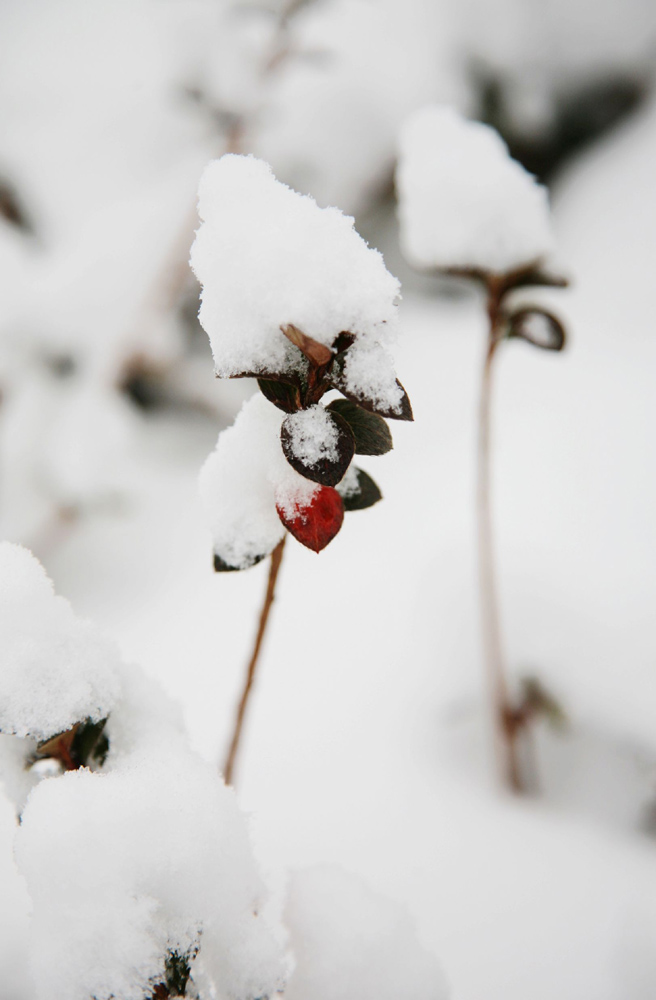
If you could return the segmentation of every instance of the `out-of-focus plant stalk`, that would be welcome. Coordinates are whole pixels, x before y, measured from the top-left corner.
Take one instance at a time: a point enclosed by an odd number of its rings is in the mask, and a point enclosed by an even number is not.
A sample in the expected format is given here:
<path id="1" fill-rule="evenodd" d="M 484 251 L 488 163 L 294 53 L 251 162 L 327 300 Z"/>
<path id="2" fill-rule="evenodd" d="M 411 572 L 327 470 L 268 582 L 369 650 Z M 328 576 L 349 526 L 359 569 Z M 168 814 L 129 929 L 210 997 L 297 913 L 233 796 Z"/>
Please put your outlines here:
<path id="1" fill-rule="evenodd" d="M 252 654 L 247 669 L 245 682 L 240 701 L 236 713 L 232 736 L 223 771 L 226 784 L 234 784 L 234 774 L 244 721 L 252 688 L 254 683 L 258 661 L 269 618 L 270 611 L 275 597 L 276 584 L 282 560 L 286 538 L 286 534 L 271 554 L 268 581 Z"/>
<path id="2" fill-rule="evenodd" d="M 506 321 L 501 306 L 503 288 L 491 275 L 487 283 L 489 331 L 480 389 L 478 421 L 478 451 L 476 496 L 479 582 L 482 642 L 487 684 L 491 703 L 496 765 L 500 778 L 506 787 L 517 793 L 524 792 L 518 753 L 518 727 L 514 725 L 514 713 L 509 694 L 501 635 L 492 526 L 491 503 L 491 407 L 493 364 L 499 345 L 504 338 Z"/>

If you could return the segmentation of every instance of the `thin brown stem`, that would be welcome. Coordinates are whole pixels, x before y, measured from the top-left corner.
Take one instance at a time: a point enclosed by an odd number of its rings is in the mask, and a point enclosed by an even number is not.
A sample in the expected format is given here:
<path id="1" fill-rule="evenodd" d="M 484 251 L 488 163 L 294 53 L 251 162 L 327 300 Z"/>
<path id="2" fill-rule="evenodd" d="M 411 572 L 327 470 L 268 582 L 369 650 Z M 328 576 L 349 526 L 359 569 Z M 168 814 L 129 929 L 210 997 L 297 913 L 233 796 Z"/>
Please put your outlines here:
<path id="1" fill-rule="evenodd" d="M 503 336 L 503 314 L 501 308 L 502 291 L 490 282 L 488 289 L 488 312 L 490 323 L 488 343 L 484 364 L 480 392 L 478 430 L 477 509 L 479 581 L 483 653 L 493 717 L 495 756 L 500 777 L 504 785 L 516 792 L 523 792 L 523 787 L 517 744 L 518 728 L 514 724 L 514 714 L 509 697 L 500 630 L 490 502 L 491 438 L 491 404 L 493 361 Z"/>
<path id="2" fill-rule="evenodd" d="M 223 772 L 226 784 L 233 785 L 233 777 L 237 755 L 239 749 L 242 730 L 249 699 L 253 685 L 260 652 L 275 594 L 276 583 L 283 555 L 286 535 L 272 552 L 269 574 L 266 591 L 253 650 L 247 671 L 245 684 L 236 714 L 233 733 Z"/>

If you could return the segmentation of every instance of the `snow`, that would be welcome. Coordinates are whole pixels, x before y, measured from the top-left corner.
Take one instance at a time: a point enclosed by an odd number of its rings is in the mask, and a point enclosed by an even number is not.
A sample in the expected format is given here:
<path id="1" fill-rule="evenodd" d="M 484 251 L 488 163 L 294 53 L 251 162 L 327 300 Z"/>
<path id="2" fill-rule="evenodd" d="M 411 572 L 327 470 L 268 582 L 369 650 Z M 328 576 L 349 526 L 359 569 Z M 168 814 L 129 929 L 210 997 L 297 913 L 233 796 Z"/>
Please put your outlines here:
<path id="1" fill-rule="evenodd" d="M 535 798 L 511 803 L 490 787 L 478 644 L 472 524 L 474 411 L 486 326 L 480 299 L 405 280 L 399 370 L 413 402 L 417 424 L 395 428 L 396 449 L 385 464 L 385 503 L 350 518 L 319 563 L 299 545 L 287 545 L 246 731 L 238 778 L 240 802 L 253 814 L 258 851 L 273 882 L 298 865 L 344 865 L 413 915 L 422 946 L 440 957 L 456 1000 L 652 1000 L 655 993 L 656 869 L 653 840 L 655 688 L 653 610 L 656 558 L 653 438 L 654 106 L 579 157 L 554 188 L 555 226 L 574 287 L 538 298 L 567 321 L 569 349 L 559 358 L 514 342 L 499 352 L 494 397 L 494 517 L 503 628 L 512 678 L 536 673 L 561 702 L 570 722 L 564 735 L 537 727 L 532 744 L 540 786 Z M 126 661 L 139 661 L 178 701 L 195 745 L 210 762 L 223 755 L 266 582 L 267 565 L 246 574 L 213 574 L 209 557 L 212 542 L 197 494 L 198 469 L 217 436 L 216 420 L 176 411 L 145 418 L 131 411 L 120 436 L 112 431 L 114 381 L 133 342 L 158 364 L 176 363 L 173 377 L 221 411 L 225 392 L 248 393 L 247 382 L 214 383 L 209 356 L 188 369 L 178 331 L 135 315 L 193 200 L 198 165 L 219 152 L 223 143 L 206 108 L 188 105 L 176 88 L 201 65 L 250 113 L 261 99 L 256 72 L 245 90 L 231 75 L 245 48 L 259 49 L 261 25 L 236 43 L 225 28 L 214 56 L 210 4 L 135 0 L 124 19 L 110 1 L 36 0 L 2 15 L 3 175 L 13 180 L 38 226 L 34 240 L 13 233 L 2 245 L 2 426 L 14 447 L 2 472 L 2 534 L 34 541 L 59 591 L 118 640 Z M 249 141 L 283 181 L 350 212 L 371 204 L 389 181 L 398 121 L 454 84 L 453 64 L 464 82 L 455 104 L 474 114 L 471 60 L 501 79 L 506 119 L 544 135 L 578 86 L 617 71 L 652 74 L 655 5 L 648 0 L 547 0 L 395 5 L 309 4 L 290 33 L 292 54 L 267 82 L 267 104 L 250 122 Z M 179 712 L 128 666 L 109 720 L 111 771 L 87 776 L 79 786 L 115 777 L 129 756 L 136 770 L 158 755 L 162 733 L 184 758 Z M 25 982 L 28 897 L 10 857 L 16 818 L 4 799 L 0 809 L 0 964 L 4 993 L 13 1000 L 34 1000 L 34 985 Z M 41 775 L 21 767 L 35 741 L 1 736 L 17 808 Z M 40 367 L 52 347 L 74 347 L 81 377 L 55 387 Z M 163 33 L 179 58 L 180 31 L 193 8 L 195 38 L 177 82 L 160 54 Z M 396 274 L 396 237 L 378 217 L 357 223 Z M 89 509 L 83 518 L 48 531 L 48 510 L 76 495 Z M 127 486 L 120 507 L 97 501 L 115 485 Z M 135 450 L 135 469 L 125 478 L 122 447 Z M 60 779 L 42 779 L 36 792 L 49 798 Z M 268 413 L 276 443 L 282 415 Z M 44 529 L 35 532 L 38 494 Z M 151 842 L 159 859 L 160 828 Z"/>
<path id="2" fill-rule="evenodd" d="M 440 969 L 432 955 L 420 946 L 410 917 L 402 908 L 374 892 L 361 880 L 336 867 L 326 866 L 295 872 L 291 881 L 285 915 L 295 959 L 295 967 L 285 992 L 287 1000 L 351 1000 L 355 995 L 362 1000 L 394 1000 L 404 995 L 417 1000 L 445 1000 L 448 994 Z"/>
<path id="3" fill-rule="evenodd" d="M 266 894 L 252 858 L 244 817 L 239 812 L 234 794 L 223 786 L 214 769 L 173 741 L 160 745 L 158 755 L 132 755 L 104 774 L 82 770 L 40 783 L 29 798 L 16 839 L 16 856 L 31 898 L 30 957 L 36 1000 L 87 1000 L 90 995 L 102 1000 L 119 995 L 124 1000 L 141 1000 L 163 976 L 166 953 L 186 954 L 200 945 L 200 955 L 193 976 L 231 1000 L 250 1000 L 271 994 L 281 982 L 283 970 L 280 945 L 260 911 Z"/>
<path id="4" fill-rule="evenodd" d="M 354 221 L 336 209 L 320 209 L 311 197 L 300 195 L 276 180 L 267 164 L 252 157 L 227 155 L 209 165 L 201 180 L 198 211 L 203 221 L 191 251 L 191 264 L 203 288 L 199 318 L 210 338 L 217 374 L 225 378 L 245 372 L 273 372 L 286 370 L 291 364 L 289 343 L 280 329 L 290 323 L 318 342 L 330 348 L 341 331 L 355 334 L 356 342 L 349 353 L 354 356 L 391 343 L 398 329 L 397 304 L 400 284 L 386 270 L 381 255 L 367 246 L 353 228 Z M 388 355 L 378 355 L 374 377 L 378 393 L 395 409 L 400 403 Z M 358 383 L 359 368 L 346 369 L 346 381 L 353 392 L 369 391 L 370 385 Z M 388 370 L 381 371 L 382 358 Z"/>
<path id="5" fill-rule="evenodd" d="M 318 404 L 305 410 L 289 415 L 285 421 L 285 427 L 290 436 L 290 448 L 293 455 L 305 465 L 314 466 L 322 460 L 336 461 L 338 457 L 338 443 L 339 435 L 337 426 L 328 412 L 322 405 Z"/>
<path id="6" fill-rule="evenodd" d="M 0 544 L 0 646 L 3 668 L 0 678 L 0 732 L 42 740 L 69 729 L 77 722 L 87 719 L 99 721 L 111 711 L 119 692 L 118 666 L 120 659 L 119 649 L 90 623 L 77 618 L 65 598 L 55 596 L 53 586 L 39 562 L 24 548 L 4 542 Z"/>
<path id="7" fill-rule="evenodd" d="M 409 118 L 402 131 L 397 179 L 402 247 L 409 261 L 417 267 L 439 269 L 478 269 L 486 272 L 503 273 L 527 266 L 549 254 L 553 247 L 547 192 L 510 155 L 501 137 L 488 126 L 468 121 L 452 109 L 430 106 L 417 111 Z"/>
<path id="8" fill-rule="evenodd" d="M 245 403 L 234 424 L 220 434 L 215 451 L 207 459 L 200 473 L 200 495 L 212 536 L 214 552 L 230 566 L 244 568 L 271 552 L 286 532 L 276 510 L 276 503 L 291 512 L 308 501 L 317 490 L 317 486 L 294 471 L 284 457 L 280 441 L 280 429 L 284 414 L 258 393 Z"/>

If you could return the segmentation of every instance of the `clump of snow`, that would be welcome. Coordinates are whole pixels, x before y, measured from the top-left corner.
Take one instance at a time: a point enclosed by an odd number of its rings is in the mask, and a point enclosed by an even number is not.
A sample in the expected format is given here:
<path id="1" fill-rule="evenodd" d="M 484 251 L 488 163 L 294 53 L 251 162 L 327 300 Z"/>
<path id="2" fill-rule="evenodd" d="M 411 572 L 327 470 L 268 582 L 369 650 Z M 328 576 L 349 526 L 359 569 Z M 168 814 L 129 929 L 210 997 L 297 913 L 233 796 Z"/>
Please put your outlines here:
<path id="1" fill-rule="evenodd" d="M 119 672 L 120 655 L 116 646 L 101 635 L 91 623 L 77 618 L 65 598 L 55 596 L 53 586 L 37 559 L 20 546 L 4 542 L 0 544 L 0 654 L 3 662 L 0 677 L 0 732 L 43 740 L 68 729 L 83 719 L 100 720 L 111 711 L 120 690 Z"/>
<path id="2" fill-rule="evenodd" d="M 325 866 L 294 873 L 285 914 L 296 964 L 285 993 L 286 1000 L 390 1000 L 406 997 L 416 1000 L 445 1000 L 448 994 L 441 971 L 435 958 L 420 945 L 411 919 L 401 906 L 375 893 L 362 881 L 339 868 Z"/>
<path id="3" fill-rule="evenodd" d="M 506 144 L 491 127 L 467 120 L 449 107 L 430 106 L 413 113 L 402 130 L 396 180 L 403 251 L 411 263 L 426 268 L 474 268 L 501 274 L 525 266 L 543 258 L 553 247 L 547 191 L 518 163 L 510 158 Z"/>
<path id="4" fill-rule="evenodd" d="M 215 451 L 209 457 L 200 472 L 200 493 L 212 535 L 215 553 L 231 566 L 244 569 L 262 556 L 268 554 L 284 536 L 285 530 L 276 511 L 276 502 L 289 512 L 308 502 L 319 487 L 296 473 L 285 459 L 280 442 L 280 429 L 284 414 L 259 394 L 245 403 L 234 424 L 220 434 Z"/>
<path id="5" fill-rule="evenodd" d="M 295 355 L 280 328 L 290 323 L 328 348 L 342 331 L 356 335 L 355 351 L 380 343 L 389 344 L 397 333 L 399 283 L 386 269 L 381 255 L 366 244 L 353 228 L 353 220 L 334 208 L 320 209 L 311 197 L 301 195 L 276 180 L 268 164 L 249 156 L 226 155 L 208 165 L 200 183 L 199 212 L 203 221 L 191 250 L 191 264 L 203 288 L 199 318 L 210 338 L 217 374 L 228 377 L 245 371 L 274 372 L 287 368 Z M 375 379 L 382 393 L 385 380 L 379 371 Z M 387 386 L 394 385 L 392 371 L 387 373 Z M 398 399 L 391 397 L 388 403 L 398 406 Z M 359 388 L 349 376 L 353 392 Z"/>
<path id="6" fill-rule="evenodd" d="M 128 757 L 109 774 L 80 770 L 39 784 L 30 796 L 16 838 L 16 858 L 30 893 L 33 909 L 30 939 L 30 962 L 38 1000 L 110 1000 L 142 1000 L 162 978 L 168 953 L 186 954 L 200 945 L 200 953 L 193 967 L 194 980 L 211 984 L 212 993 L 233 1000 L 249 1000 L 270 995 L 282 984 L 283 968 L 278 934 L 260 913 L 266 895 L 252 855 L 245 822 L 232 791 L 223 785 L 213 768 L 175 742 L 168 752 L 163 746 L 158 756 Z"/>
<path id="7" fill-rule="evenodd" d="M 392 412 L 400 413 L 403 393 L 395 376 L 390 355 L 383 345 L 370 342 L 363 344 L 357 342 L 346 354 L 344 369 L 344 384 L 346 389 L 354 393 L 356 397 L 369 399 L 373 404 L 382 408 L 389 407 Z"/>
<path id="8" fill-rule="evenodd" d="M 16 815 L 20 815 L 28 795 L 32 788 L 37 784 L 41 777 L 38 769 L 29 767 L 27 762 L 34 759 L 37 749 L 37 741 L 32 739 L 23 739 L 15 736 L 0 734 L 0 784 L 6 797 L 13 807 Z M 54 772 L 60 771 L 57 766 Z"/>
<path id="9" fill-rule="evenodd" d="M 338 448 L 339 434 L 337 426 L 328 411 L 322 405 L 318 404 L 307 409 L 288 416 L 284 424 L 290 436 L 290 447 L 294 456 L 305 465 L 314 466 L 322 460 L 336 461 L 338 457 Z"/>
<path id="10" fill-rule="evenodd" d="M 121 694 L 107 721 L 104 730 L 110 747 L 102 770 L 109 771 L 138 755 L 145 758 L 158 756 L 180 742 L 186 748 L 187 738 L 180 705 L 172 700 L 158 683 L 147 676 L 139 666 L 125 664 L 121 670 Z"/>

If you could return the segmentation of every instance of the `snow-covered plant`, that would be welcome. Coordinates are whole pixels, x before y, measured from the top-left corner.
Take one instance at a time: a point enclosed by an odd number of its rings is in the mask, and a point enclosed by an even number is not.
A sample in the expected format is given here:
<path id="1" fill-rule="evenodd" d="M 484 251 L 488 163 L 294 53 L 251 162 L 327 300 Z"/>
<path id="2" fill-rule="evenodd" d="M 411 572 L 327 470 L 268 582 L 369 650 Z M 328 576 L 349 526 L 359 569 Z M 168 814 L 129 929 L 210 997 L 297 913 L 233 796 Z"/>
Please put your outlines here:
<path id="1" fill-rule="evenodd" d="M 233 426 L 222 434 L 201 472 L 201 493 L 213 535 L 215 570 L 220 571 L 246 569 L 273 552 L 270 581 L 261 626 L 263 631 L 287 532 L 313 551 L 321 551 L 340 530 L 345 512 L 369 507 L 382 497 L 370 475 L 352 465 L 354 454 L 381 455 L 392 449 L 392 438 L 385 418 L 412 420 L 409 398 L 395 374 L 389 348 L 397 331 L 399 283 L 386 269 L 380 253 L 369 248 L 353 228 L 353 220 L 334 208 L 320 209 L 312 198 L 298 194 L 276 180 L 267 164 L 252 157 L 227 155 L 209 165 L 201 180 L 199 206 L 202 223 L 192 249 L 191 264 L 203 288 L 199 318 L 210 338 L 217 377 L 256 377 L 261 393 L 246 403 Z M 342 394 L 324 406 L 323 399 L 333 389 Z M 232 777 L 232 752 L 226 770 L 227 781 Z"/>
<path id="2" fill-rule="evenodd" d="M 191 751 L 176 706 L 139 669 L 122 663 L 118 649 L 56 594 L 40 563 L 24 547 L 0 543 L 0 777 L 21 818 L 15 834 L 15 858 L 31 900 L 27 953 L 31 1000 L 165 1000 L 182 996 L 198 1000 L 267 1000 L 277 994 L 306 1000 L 385 1000 L 408 994 L 419 1000 L 445 1000 L 447 994 L 438 964 L 420 945 L 408 914 L 338 868 L 319 868 L 293 874 L 282 921 L 273 918 L 266 889 L 253 858 L 244 814 L 214 768 Z"/>
<path id="3" fill-rule="evenodd" d="M 479 404 L 477 505 L 479 570 L 483 647 L 494 715 L 497 755 L 503 781 L 516 791 L 523 787 L 517 743 L 520 732 L 537 712 L 548 712 L 553 705 L 549 696 L 533 684 L 530 695 L 517 702 L 509 692 L 501 641 L 495 581 L 489 496 L 490 470 L 490 411 L 492 364 L 501 342 L 518 338 L 545 350 L 560 351 L 566 343 L 562 323 L 541 305 L 513 303 L 513 292 L 531 286 L 563 287 L 567 282 L 544 271 L 542 265 L 554 247 L 547 192 L 509 153 L 501 137 L 488 126 L 467 120 L 451 109 L 433 106 L 414 112 L 402 131 L 397 177 L 402 250 L 410 263 L 422 270 L 468 278 L 484 287 L 489 325 Z"/>
<path id="4" fill-rule="evenodd" d="M 117 648 L 88 622 L 78 619 L 65 599 L 58 597 L 40 564 L 27 550 L 3 542 L 0 546 L 0 761 L 3 782 L 22 817 L 16 836 L 16 859 L 32 900 L 29 957 L 35 1000 L 158 1000 L 178 996 L 248 1000 L 270 996 L 282 986 L 285 971 L 281 932 L 261 914 L 267 894 L 253 859 L 245 821 L 234 796 L 211 768 L 190 750 L 176 707 L 136 668 L 123 665 Z"/>

